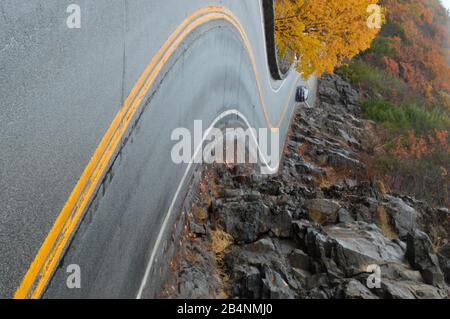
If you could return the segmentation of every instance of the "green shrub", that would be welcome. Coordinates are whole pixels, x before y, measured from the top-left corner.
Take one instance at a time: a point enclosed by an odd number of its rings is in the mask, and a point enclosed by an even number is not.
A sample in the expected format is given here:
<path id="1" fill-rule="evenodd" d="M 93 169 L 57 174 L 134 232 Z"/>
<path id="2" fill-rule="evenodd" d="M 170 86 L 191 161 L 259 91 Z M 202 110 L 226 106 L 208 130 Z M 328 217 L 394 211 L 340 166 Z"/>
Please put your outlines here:
<path id="1" fill-rule="evenodd" d="M 411 129 L 419 133 L 427 132 L 433 129 L 450 129 L 450 119 L 447 113 L 442 112 L 437 107 L 430 110 L 411 104 L 396 105 L 388 101 L 380 100 L 368 100 L 363 103 L 364 114 L 367 118 L 383 124 L 385 126 L 389 128 L 406 130 Z"/>
<path id="2" fill-rule="evenodd" d="M 373 98 L 382 96 L 383 98 L 388 99 L 404 95 L 406 91 L 406 84 L 398 78 L 396 78 L 387 72 L 372 66 L 360 60 L 357 60 L 337 70 L 337 73 L 341 75 L 353 85 L 360 88 L 365 94 Z"/>
<path id="3" fill-rule="evenodd" d="M 385 36 L 394 37 L 394 36 L 398 36 L 402 40 L 402 44 L 406 46 L 410 46 L 412 44 L 411 40 L 407 35 L 404 28 L 400 23 L 394 22 L 388 22 L 383 26 L 381 34 Z"/>
<path id="4" fill-rule="evenodd" d="M 366 52 L 368 53 L 372 53 L 376 55 L 378 57 L 382 57 L 386 56 L 396 60 L 397 55 L 396 52 L 390 45 L 391 42 L 389 38 L 381 37 L 377 37 L 373 42 L 371 48 Z"/>
<path id="5" fill-rule="evenodd" d="M 408 128 L 408 120 L 406 115 L 401 108 L 387 101 L 375 101 L 371 100 L 363 103 L 364 114 L 367 118 L 383 124 L 388 127 L 406 129 Z"/>

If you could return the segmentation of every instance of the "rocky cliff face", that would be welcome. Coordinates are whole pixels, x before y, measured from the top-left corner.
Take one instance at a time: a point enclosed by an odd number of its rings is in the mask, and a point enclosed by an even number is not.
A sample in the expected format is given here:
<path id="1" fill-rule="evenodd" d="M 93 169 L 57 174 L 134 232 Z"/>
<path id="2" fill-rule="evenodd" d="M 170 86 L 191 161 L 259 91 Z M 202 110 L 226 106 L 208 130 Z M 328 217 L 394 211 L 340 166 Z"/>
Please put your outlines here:
<path id="1" fill-rule="evenodd" d="M 338 76 L 326 75 L 320 81 L 317 105 L 311 109 L 300 107 L 295 117 L 279 174 L 269 178 L 258 175 L 252 167 L 233 167 L 213 166 L 205 168 L 188 220 L 184 248 L 172 262 L 174 275 L 161 293 L 161 297 L 200 298 L 361 298 L 365 299 L 388 298 L 448 298 L 450 277 L 450 213 L 448 208 L 437 209 L 410 197 L 387 193 L 381 183 L 367 180 L 364 159 L 369 157 L 377 141 L 376 124 L 360 119 L 361 112 L 358 93 Z"/>

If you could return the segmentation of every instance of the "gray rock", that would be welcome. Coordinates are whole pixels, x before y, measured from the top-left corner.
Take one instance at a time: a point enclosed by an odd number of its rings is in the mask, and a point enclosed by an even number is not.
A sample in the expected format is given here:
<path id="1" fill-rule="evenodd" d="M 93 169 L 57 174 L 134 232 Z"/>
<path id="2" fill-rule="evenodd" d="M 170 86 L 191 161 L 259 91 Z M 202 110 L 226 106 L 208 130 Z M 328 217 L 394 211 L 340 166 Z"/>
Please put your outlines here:
<path id="1" fill-rule="evenodd" d="M 219 280 L 213 268 L 207 261 L 211 257 L 209 253 L 205 253 L 201 255 L 196 255 L 199 260 L 194 264 L 183 261 L 180 266 L 180 280 L 178 284 L 178 288 L 179 298 L 186 299 L 199 299 L 208 298 L 215 295 L 220 286 Z"/>
<path id="2" fill-rule="evenodd" d="M 355 214 L 357 221 L 366 222 L 364 223 L 369 223 L 369 224 L 373 222 L 373 214 L 367 206 L 362 204 L 356 204 L 354 208 Z"/>
<path id="3" fill-rule="evenodd" d="M 290 288 L 288 284 L 282 277 L 279 273 L 274 271 L 268 267 L 265 267 L 264 273 L 265 277 L 262 281 L 263 285 L 263 298 L 268 299 L 295 299 L 296 295 Z"/>
<path id="4" fill-rule="evenodd" d="M 417 220 L 419 213 L 413 208 L 405 203 L 402 199 L 388 195 L 385 195 L 385 201 L 384 206 L 386 210 L 391 217 L 393 222 L 393 226 L 400 237 L 403 238 L 409 234 L 407 233 L 413 232 L 417 227 Z"/>
<path id="5" fill-rule="evenodd" d="M 290 255 L 292 251 L 296 249 L 298 247 L 297 246 L 294 241 L 291 240 L 291 238 L 287 239 L 285 239 L 271 238 L 275 246 L 276 251 L 281 255 L 286 256 Z"/>
<path id="6" fill-rule="evenodd" d="M 422 272 L 421 273 L 425 283 L 426 283 L 433 286 L 443 288 L 445 279 L 444 275 L 440 267 L 434 266 L 435 267 L 430 267 L 426 269 L 422 270 Z"/>
<path id="7" fill-rule="evenodd" d="M 260 299 L 262 296 L 262 281 L 260 272 L 257 267 L 249 266 L 238 266 L 234 273 L 235 278 L 234 279 L 235 284 L 232 289 L 235 296 L 246 299 Z"/>
<path id="8" fill-rule="evenodd" d="M 341 223 L 350 223 L 354 222 L 354 220 L 350 213 L 345 209 L 343 208 L 342 208 L 337 211 L 338 216 L 338 222 Z"/>
<path id="9" fill-rule="evenodd" d="M 382 293 L 383 298 L 398 299 L 441 299 L 446 298 L 446 295 L 438 289 L 432 286 L 421 283 L 414 282 L 410 281 L 402 281 L 382 280 Z"/>
<path id="10" fill-rule="evenodd" d="M 292 225 L 293 237 L 294 242 L 300 246 L 302 248 L 306 248 L 307 237 L 308 229 L 312 227 L 312 225 L 310 221 L 302 219 L 302 220 L 293 221 Z"/>
<path id="11" fill-rule="evenodd" d="M 350 279 L 342 284 L 338 289 L 337 294 L 336 292 L 336 297 L 342 299 L 380 299 L 375 295 L 366 287 L 358 281 L 354 279 Z"/>
<path id="12" fill-rule="evenodd" d="M 245 200 L 249 202 L 256 201 L 258 201 L 262 199 L 262 196 L 260 192 L 258 191 L 252 190 L 252 191 L 244 195 Z"/>
<path id="13" fill-rule="evenodd" d="M 224 261 L 228 268 L 232 270 L 238 266 L 247 265 L 245 264 L 254 266 L 261 267 L 265 265 L 272 264 L 272 261 L 278 259 L 283 258 L 278 253 L 268 242 L 264 241 L 265 242 L 260 242 L 257 246 L 255 243 L 231 247 L 225 257 Z M 268 249 L 263 251 L 262 253 L 263 249 Z"/>
<path id="14" fill-rule="evenodd" d="M 293 275 L 295 278 L 300 284 L 300 286 L 305 287 L 307 286 L 308 280 L 311 276 L 311 273 L 303 269 L 293 268 L 292 267 L 292 271 Z"/>
<path id="15" fill-rule="evenodd" d="M 449 209 L 433 209 L 425 203 L 406 196 L 384 195 L 376 183 L 359 181 L 358 174 L 366 168 L 359 158 L 360 151 L 372 152 L 375 124 L 358 118 L 361 112 L 358 93 L 338 76 L 326 74 L 320 82 L 318 92 L 319 100 L 313 110 L 301 107 L 292 126 L 293 135 L 288 143 L 279 174 L 272 177 L 265 177 L 243 166 L 217 168 L 218 183 L 221 187 L 220 198 L 213 201 L 211 209 L 203 207 L 205 212 L 212 212 L 206 219 L 201 219 L 208 234 L 210 226 L 222 228 L 236 240 L 225 252 L 223 267 L 230 279 L 228 290 L 231 298 L 319 298 L 374 299 L 378 298 L 411 299 L 437 299 L 449 297 L 444 278 L 449 280 L 448 216 Z M 182 297 L 211 297 L 224 286 L 218 278 L 214 253 L 199 249 L 196 263 L 184 262 L 181 272 L 182 282 L 178 286 L 183 292 Z M 381 288 L 370 289 L 365 285 L 369 275 L 368 266 L 374 264 L 381 267 Z M 203 235 L 202 223 L 190 224 L 191 231 Z M 440 239 L 438 254 L 433 251 L 430 239 Z M 213 262 L 206 265 L 201 259 L 207 254 Z M 209 240 L 209 236 L 199 236 L 196 242 Z M 334 177 L 327 180 L 332 185 L 322 186 L 327 176 Z M 428 233 L 415 232 L 418 228 Z M 335 168 L 336 177 L 330 168 Z"/>
<path id="16" fill-rule="evenodd" d="M 347 145 L 356 147 L 360 147 L 360 143 L 352 136 L 347 131 L 340 129 L 338 129 L 338 131 L 340 135 L 343 139 Z"/>
<path id="17" fill-rule="evenodd" d="M 296 249 L 289 255 L 289 259 L 291 266 L 295 268 L 309 271 L 310 267 L 310 258 L 307 254 L 302 251 L 298 249 Z"/>
<path id="18" fill-rule="evenodd" d="M 345 185 L 346 183 L 347 187 L 352 188 L 356 187 L 358 184 L 358 182 L 352 179 L 346 178 L 345 181 Z"/>
<path id="19" fill-rule="evenodd" d="M 249 203 L 235 202 L 228 203 L 220 201 L 215 201 L 213 204 L 213 212 L 215 216 L 221 223 L 225 231 L 233 237 L 237 243 L 250 243 L 256 241 L 261 235 L 266 233 L 270 230 L 271 224 L 271 213 L 269 208 L 261 202 L 253 202 Z"/>
<path id="20" fill-rule="evenodd" d="M 272 215 L 272 221 L 271 230 L 274 235 L 281 238 L 286 238 L 290 237 L 291 234 L 293 217 L 291 212 L 285 209 L 282 210 L 282 211 L 277 214 Z"/>
<path id="21" fill-rule="evenodd" d="M 444 274 L 445 280 L 449 285 L 450 283 L 450 244 L 446 245 L 440 249 L 438 256 L 439 260 L 439 263 Z"/>
<path id="22" fill-rule="evenodd" d="M 321 102 L 323 103 L 327 103 L 333 105 L 340 104 L 341 97 L 334 84 L 329 82 L 322 81 L 320 86 L 319 87 L 319 91 L 318 93 L 320 97 Z"/>
<path id="23" fill-rule="evenodd" d="M 324 176 L 326 174 L 325 173 L 322 169 L 315 166 L 314 164 L 305 162 L 301 162 L 295 164 L 296 171 L 300 174 L 307 174 L 320 178 Z"/>
<path id="24" fill-rule="evenodd" d="M 247 249 L 252 252 L 257 253 L 266 253 L 271 252 L 276 250 L 275 246 L 270 238 L 265 238 L 258 240 L 258 241 L 247 246 Z"/>
<path id="25" fill-rule="evenodd" d="M 306 251 L 310 257 L 314 260 L 311 265 L 311 271 L 315 273 L 324 273 L 331 274 L 337 276 L 345 276 L 344 272 L 339 268 L 334 259 L 335 243 L 323 232 L 313 228 L 307 229 L 305 248 L 306 246 Z"/>
<path id="26" fill-rule="evenodd" d="M 446 283 L 450 285 L 450 259 L 441 254 L 438 255 L 441 269 L 443 271 Z"/>
<path id="27" fill-rule="evenodd" d="M 330 281 L 327 273 L 319 273 L 308 277 L 307 279 L 306 286 L 307 290 L 311 290 L 315 288 L 328 288 L 330 284 Z"/>
<path id="28" fill-rule="evenodd" d="M 330 290 L 327 286 L 326 288 L 312 288 L 308 293 L 308 299 L 321 300 L 330 299 L 332 295 L 331 288 Z"/>
<path id="29" fill-rule="evenodd" d="M 399 284 L 399 282 L 397 282 L 390 280 L 383 280 L 381 284 L 382 286 L 382 297 L 386 299 L 415 299 L 414 295 L 410 290 L 407 284 L 401 283 L 403 284 Z"/>
<path id="30" fill-rule="evenodd" d="M 234 189 L 226 188 L 221 191 L 221 196 L 224 198 L 237 198 L 243 196 L 243 190 L 239 189 Z"/>
<path id="31" fill-rule="evenodd" d="M 423 283 L 423 279 L 421 273 L 417 271 L 412 270 L 411 268 L 404 264 L 396 263 L 388 263 L 380 265 L 382 276 L 382 280 L 389 279 L 395 281 L 409 281 L 414 282 Z"/>
<path id="32" fill-rule="evenodd" d="M 415 269 L 421 271 L 424 281 L 430 285 L 441 286 L 444 284 L 444 275 L 441 271 L 437 255 L 433 253 L 432 244 L 428 235 L 421 231 L 415 230 L 413 234 L 408 234 L 407 239 L 407 247 L 406 258 Z"/>
<path id="33" fill-rule="evenodd" d="M 404 250 L 394 242 L 386 238 L 376 226 L 362 223 L 355 223 L 342 226 L 333 226 L 325 227 L 323 234 L 314 230 L 309 230 L 307 237 L 307 244 L 308 254 L 316 260 L 320 261 L 321 265 L 328 272 L 339 274 L 339 270 L 347 276 L 352 276 L 366 270 L 364 268 L 371 264 L 380 264 L 388 262 L 396 262 L 401 263 L 404 255 Z"/>
<path id="34" fill-rule="evenodd" d="M 205 227 L 196 223 L 192 220 L 191 220 L 189 224 L 189 229 L 191 233 L 199 235 L 205 235 L 206 233 Z"/>
<path id="35" fill-rule="evenodd" d="M 345 272 L 354 274 L 364 269 L 368 264 L 379 264 L 389 262 L 402 262 L 404 254 L 403 250 L 400 246 L 386 238 L 378 228 L 361 228 L 355 227 L 352 229 L 343 229 L 333 228 L 326 230 L 329 236 L 336 241 L 336 262 Z"/>
<path id="36" fill-rule="evenodd" d="M 305 202 L 305 206 L 308 212 L 310 218 L 315 222 L 323 225 L 337 223 L 337 216 L 338 210 L 342 207 L 338 202 L 326 199 L 313 199 Z"/>
<path id="37" fill-rule="evenodd" d="M 328 156 L 327 157 L 327 164 L 335 168 L 342 169 L 349 169 L 355 171 L 360 171 L 365 169 L 365 165 L 359 161 L 339 151 L 330 151 Z"/>

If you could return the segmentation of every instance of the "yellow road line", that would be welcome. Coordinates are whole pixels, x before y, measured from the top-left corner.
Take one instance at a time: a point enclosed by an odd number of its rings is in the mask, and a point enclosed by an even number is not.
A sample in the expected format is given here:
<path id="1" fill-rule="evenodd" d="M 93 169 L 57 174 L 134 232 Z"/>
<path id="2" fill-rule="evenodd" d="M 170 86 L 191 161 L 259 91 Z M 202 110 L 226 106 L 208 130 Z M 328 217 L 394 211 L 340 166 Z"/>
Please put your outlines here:
<path id="1" fill-rule="evenodd" d="M 40 298 L 44 290 L 52 276 L 64 251 L 86 210 L 93 196 L 99 187 L 110 164 L 119 148 L 123 138 L 143 100 L 160 72 L 174 52 L 188 35 L 198 27 L 214 20 L 224 20 L 233 25 L 240 34 L 248 53 L 256 80 L 259 97 L 267 124 L 273 130 L 277 130 L 282 121 L 289 106 L 288 101 L 276 126 L 272 125 L 262 93 L 262 88 L 254 54 L 251 48 L 250 42 L 242 26 L 232 12 L 222 6 L 210 6 L 201 9 L 189 16 L 171 35 L 154 56 L 138 80 L 102 139 L 90 161 L 52 227 L 34 260 L 28 270 L 15 294 L 14 298 L 20 299 L 29 298 Z"/>

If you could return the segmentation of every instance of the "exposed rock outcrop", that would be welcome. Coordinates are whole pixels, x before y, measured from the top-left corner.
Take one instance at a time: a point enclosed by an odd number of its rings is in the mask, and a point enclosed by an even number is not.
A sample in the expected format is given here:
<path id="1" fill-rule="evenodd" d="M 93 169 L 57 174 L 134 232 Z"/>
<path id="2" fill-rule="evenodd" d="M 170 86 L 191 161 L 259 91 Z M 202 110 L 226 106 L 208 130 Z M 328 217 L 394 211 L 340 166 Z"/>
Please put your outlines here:
<path id="1" fill-rule="evenodd" d="M 190 241 L 176 271 L 176 286 L 164 292 L 172 297 L 178 297 L 283 298 L 346 298 L 351 299 L 404 298 L 449 298 L 449 234 L 450 216 L 448 208 L 435 209 L 422 202 L 409 197 L 385 193 L 384 187 L 379 183 L 365 179 L 364 155 L 370 154 L 377 141 L 375 124 L 360 118 L 359 94 L 347 83 L 336 75 L 325 75 L 320 82 L 316 106 L 312 109 L 300 107 L 295 118 L 279 174 L 272 177 L 262 177 L 251 167 L 234 167 L 212 166 L 204 169 L 202 185 L 193 209 L 200 207 L 208 215 L 190 227 Z M 219 240 L 213 234 L 218 231 L 228 234 L 229 240 Z M 207 247 L 223 247 L 216 255 Z"/>

